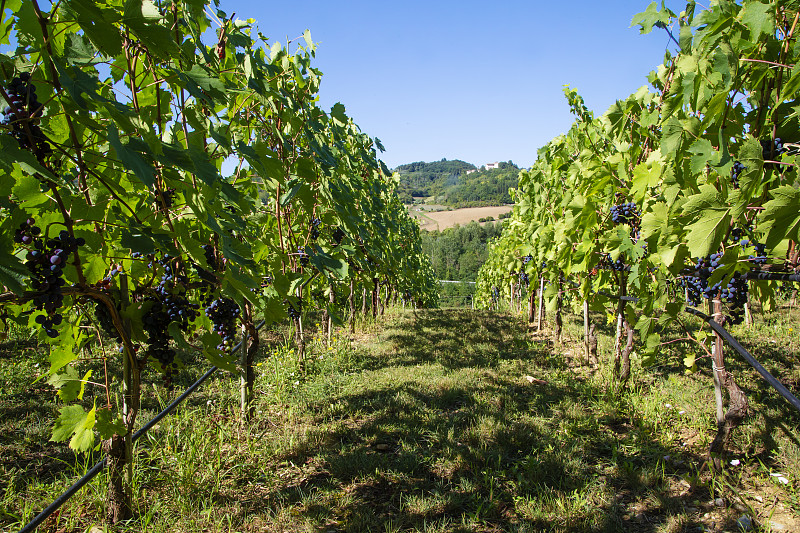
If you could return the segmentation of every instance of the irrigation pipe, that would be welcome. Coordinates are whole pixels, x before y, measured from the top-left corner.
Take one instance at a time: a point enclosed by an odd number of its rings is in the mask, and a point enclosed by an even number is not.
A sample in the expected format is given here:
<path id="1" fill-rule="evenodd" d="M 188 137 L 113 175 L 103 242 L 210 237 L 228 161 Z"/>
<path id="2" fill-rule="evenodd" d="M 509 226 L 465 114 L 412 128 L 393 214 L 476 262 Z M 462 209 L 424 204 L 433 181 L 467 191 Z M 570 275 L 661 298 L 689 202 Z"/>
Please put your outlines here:
<path id="1" fill-rule="evenodd" d="M 694 308 L 686 306 L 684 311 L 700 318 L 707 322 L 712 329 L 717 333 L 735 350 L 782 396 L 796 409 L 800 412 L 800 400 L 796 397 L 779 381 L 766 370 L 732 335 L 710 316 Z M 620 299 L 628 301 L 638 301 L 638 298 L 630 297 L 621 297 L 612 295 L 603 291 L 598 291 L 598 294 L 614 299 Z M 762 272 L 757 275 L 769 274 L 775 277 L 776 273 Z M 780 274 L 781 276 L 800 277 L 795 275 Z M 791 279 L 787 279 L 784 281 L 796 281 Z"/>
<path id="2" fill-rule="evenodd" d="M 732 336 L 718 323 L 711 317 L 694 308 L 686 307 L 684 311 L 699 317 L 708 323 L 711 328 L 717 333 L 747 361 L 768 383 L 796 409 L 800 412 L 800 400 L 796 397 L 781 383 L 773 376 Z"/>
<path id="3" fill-rule="evenodd" d="M 102 471 L 106 464 L 106 458 L 102 457 L 88 472 L 65 491 L 30 522 L 21 529 L 19 533 L 31 533 L 46 519 L 63 505 L 69 499 L 98 474 Z M 213 365 L 208 371 L 189 387 L 177 398 L 133 435 L 131 440 L 135 442 L 161 420 L 170 413 L 189 396 L 205 381 L 219 369 Z M 256 331 L 264 326 L 265 322 L 263 319 L 256 327 Z M 240 349 L 242 343 L 240 342 L 231 350 L 234 352 Z"/>

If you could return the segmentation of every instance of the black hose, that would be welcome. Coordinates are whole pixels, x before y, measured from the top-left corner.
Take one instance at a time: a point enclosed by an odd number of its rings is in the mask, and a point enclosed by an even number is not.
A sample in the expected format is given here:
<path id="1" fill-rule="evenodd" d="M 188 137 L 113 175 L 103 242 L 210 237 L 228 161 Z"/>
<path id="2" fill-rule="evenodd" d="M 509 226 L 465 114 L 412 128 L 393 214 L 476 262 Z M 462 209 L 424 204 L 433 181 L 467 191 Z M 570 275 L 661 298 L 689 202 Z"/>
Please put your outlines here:
<path id="1" fill-rule="evenodd" d="M 38 526 L 99 473 L 103 470 L 106 464 L 106 457 L 99 461 L 84 475 L 19 531 L 19 533 L 29 533 L 35 530 Z M 215 365 L 189 387 L 177 398 L 133 435 L 132 442 L 136 441 L 162 419 L 169 414 L 218 369 Z M 265 322 L 263 319 L 256 327 L 256 331 L 264 326 Z M 231 350 L 234 352 L 241 348 L 241 341 Z"/>
<path id="2" fill-rule="evenodd" d="M 800 412 L 800 400 L 796 397 L 781 383 L 773 376 L 733 337 L 718 323 L 711 317 L 694 308 L 686 307 L 685 311 L 701 318 L 733 348 L 752 366 L 756 369 L 767 382 L 796 409 Z"/>

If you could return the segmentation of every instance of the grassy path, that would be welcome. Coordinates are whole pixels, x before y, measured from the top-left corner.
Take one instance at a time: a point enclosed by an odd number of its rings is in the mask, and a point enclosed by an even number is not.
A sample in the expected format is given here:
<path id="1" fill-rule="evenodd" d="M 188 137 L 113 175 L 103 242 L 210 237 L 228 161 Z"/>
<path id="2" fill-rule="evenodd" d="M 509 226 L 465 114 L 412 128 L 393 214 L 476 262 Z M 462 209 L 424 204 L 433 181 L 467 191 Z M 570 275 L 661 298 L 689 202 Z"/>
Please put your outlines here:
<path id="1" fill-rule="evenodd" d="M 789 487 L 780 486 L 768 473 L 800 464 L 796 416 L 782 420 L 766 446 L 760 442 L 762 426 L 740 431 L 742 466 L 715 478 L 696 469 L 713 430 L 708 377 L 669 370 L 641 381 L 624 397 L 608 395 L 603 377 L 569 365 L 574 346 L 555 347 L 530 335 L 523 323 L 508 315 L 466 310 L 435 310 L 393 315 L 382 325 L 350 342 L 341 339 L 330 349 L 312 338 L 308 372 L 301 376 L 288 349 L 278 350 L 259 363 L 257 420 L 245 429 L 237 424 L 235 379 L 220 376 L 175 417 L 165 419 L 138 449 L 136 521 L 108 531 L 424 532 L 631 532 L 736 531 L 736 522 L 745 512 L 766 524 L 770 519 L 786 531 L 800 531 L 795 473 Z M 87 531 L 102 513 L 103 480 L 96 482 L 41 531 Z M 1 517 L 20 512 L 20 497 L 35 508 L 57 491 L 12 483 L 5 493 Z"/>

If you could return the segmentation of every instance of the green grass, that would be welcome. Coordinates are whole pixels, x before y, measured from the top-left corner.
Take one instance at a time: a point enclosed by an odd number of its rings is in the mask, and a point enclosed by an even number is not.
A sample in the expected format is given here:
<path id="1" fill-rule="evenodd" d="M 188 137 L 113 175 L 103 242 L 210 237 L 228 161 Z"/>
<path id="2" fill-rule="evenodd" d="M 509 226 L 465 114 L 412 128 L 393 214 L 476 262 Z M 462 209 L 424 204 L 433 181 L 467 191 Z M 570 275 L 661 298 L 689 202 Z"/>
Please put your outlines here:
<path id="1" fill-rule="evenodd" d="M 368 324 L 352 339 L 340 332 L 330 349 L 312 332 L 306 369 L 301 372 L 293 352 L 283 342 L 287 332 L 271 331 L 257 365 L 256 419 L 245 428 L 238 421 L 237 378 L 221 372 L 137 444 L 135 477 L 136 517 L 124 525 L 102 526 L 105 478 L 101 475 L 74 498 L 39 531 L 88 531 L 94 524 L 112 531 L 466 532 L 471 531 L 635 532 L 734 531 L 737 518 L 746 512 L 765 525 L 772 521 L 799 528 L 800 416 L 733 356 L 728 363 L 752 403 L 749 418 L 736 430 L 724 473 L 701 471 L 702 458 L 715 430 L 711 377 L 701 360 L 699 373 L 686 374 L 680 362 L 690 346 L 673 345 L 659 367 L 644 369 L 635 361 L 631 387 L 623 395 L 612 394 L 607 370 L 594 372 L 580 363 L 581 345 L 572 341 L 556 347 L 544 336 L 536 336 L 515 316 L 466 309 L 390 313 L 381 324 Z M 30 385 L 30 376 L 47 363 L 34 344 L 19 340 L 0 346 L 0 377 L 3 394 L 0 418 L 0 530 L 13 531 L 55 497 L 95 459 L 75 456 L 61 445 L 46 441 L 57 405 L 47 384 Z M 765 317 L 756 330 L 735 332 L 765 365 L 798 393 L 798 331 L 788 332 L 798 316 L 784 312 Z M 146 387 L 140 421 L 148 420 L 171 396 L 159 386 Z M 181 388 L 203 370 L 201 362 L 190 362 L 177 380 Z M 602 368 L 608 368 L 611 341 L 604 329 Z M 568 336 L 579 338 L 577 318 L 566 323 Z M 769 474 L 784 473 L 788 485 Z"/>

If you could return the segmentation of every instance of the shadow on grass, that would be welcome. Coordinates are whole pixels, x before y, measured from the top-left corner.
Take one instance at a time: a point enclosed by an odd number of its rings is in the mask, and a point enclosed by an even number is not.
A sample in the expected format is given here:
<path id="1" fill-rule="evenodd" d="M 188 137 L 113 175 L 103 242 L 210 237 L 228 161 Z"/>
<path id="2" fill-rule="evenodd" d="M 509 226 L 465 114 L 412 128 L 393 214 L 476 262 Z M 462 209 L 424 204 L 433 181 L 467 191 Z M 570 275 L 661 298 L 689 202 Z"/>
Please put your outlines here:
<path id="1" fill-rule="evenodd" d="M 385 333 L 382 338 L 391 345 L 391 353 L 383 357 L 365 356 L 363 369 L 380 368 L 388 364 L 395 366 L 411 366 L 430 363 L 437 363 L 448 369 L 470 368 L 474 367 L 493 368 L 503 359 L 529 359 L 543 354 L 532 349 L 525 337 L 519 334 L 520 323 L 511 316 L 485 311 L 462 309 L 420 310 Z M 539 362 L 544 363 L 546 357 Z"/>
<path id="2" fill-rule="evenodd" d="M 559 370 L 545 382 L 531 385 L 519 373 L 519 367 L 534 368 L 537 361 L 549 362 L 548 355 L 528 346 L 516 321 L 502 316 L 452 310 L 421 312 L 388 332 L 389 352 L 369 365 L 374 374 L 347 391 L 309 406 L 309 425 L 315 428 L 309 439 L 275 461 L 306 466 L 300 480 L 268 487 L 267 492 L 243 501 L 238 493 L 242 520 L 276 507 L 286 507 L 312 521 L 320 531 L 557 531 L 581 532 L 622 531 L 661 532 L 666 521 L 682 511 L 688 499 L 699 497 L 697 493 L 670 491 L 669 477 L 682 472 L 661 461 L 671 451 L 656 442 L 647 426 L 614 427 L 613 417 L 605 421 L 594 401 L 603 393 Z M 440 363 L 445 370 L 435 376 L 425 363 Z M 486 344 L 485 352 L 475 346 Z"/>

